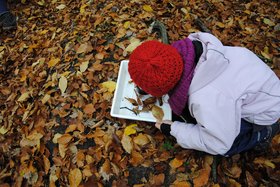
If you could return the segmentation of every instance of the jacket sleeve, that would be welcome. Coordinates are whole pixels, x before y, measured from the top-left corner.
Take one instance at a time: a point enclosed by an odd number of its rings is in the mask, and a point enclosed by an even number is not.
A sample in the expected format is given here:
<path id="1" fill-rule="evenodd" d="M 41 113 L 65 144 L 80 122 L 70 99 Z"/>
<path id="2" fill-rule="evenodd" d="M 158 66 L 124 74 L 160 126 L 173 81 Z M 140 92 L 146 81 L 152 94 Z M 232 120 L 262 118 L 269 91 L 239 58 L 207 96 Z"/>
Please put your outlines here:
<path id="1" fill-rule="evenodd" d="M 226 153 L 231 147 L 235 138 L 238 134 L 240 130 L 240 125 L 241 117 L 240 112 L 237 108 L 235 101 L 225 96 L 220 92 L 214 89 L 211 90 L 217 94 L 211 95 L 211 99 L 207 97 L 207 93 L 201 93 L 194 98 L 189 98 L 193 100 L 191 105 L 189 107 L 191 112 L 197 121 L 197 124 L 192 124 L 179 122 L 175 121 L 171 126 L 171 135 L 175 137 L 179 145 L 185 148 L 189 149 L 193 149 L 206 152 L 214 155 L 218 154 L 222 155 Z"/>

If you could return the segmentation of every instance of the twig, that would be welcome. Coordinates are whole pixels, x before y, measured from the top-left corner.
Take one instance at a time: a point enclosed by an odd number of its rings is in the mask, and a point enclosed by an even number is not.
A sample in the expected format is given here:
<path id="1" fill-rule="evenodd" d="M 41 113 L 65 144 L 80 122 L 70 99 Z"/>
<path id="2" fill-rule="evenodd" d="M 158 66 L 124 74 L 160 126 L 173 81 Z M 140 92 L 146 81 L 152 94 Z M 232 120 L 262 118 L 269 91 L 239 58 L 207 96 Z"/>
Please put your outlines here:
<path id="1" fill-rule="evenodd" d="M 132 112 L 136 115 L 138 114 L 133 110 L 127 107 L 120 107 L 120 109 L 126 109 Z"/>
<path id="2" fill-rule="evenodd" d="M 212 33 L 202 21 L 201 19 L 197 18 L 194 20 L 194 23 L 202 30 L 200 31 L 206 32 L 211 34 Z"/>
<path id="3" fill-rule="evenodd" d="M 155 32 L 157 31 L 161 37 L 162 38 L 162 42 L 166 44 L 170 44 L 169 43 L 166 27 L 165 28 L 164 24 L 157 20 L 155 20 L 151 25 L 151 30 L 152 28 L 151 32 Z"/>

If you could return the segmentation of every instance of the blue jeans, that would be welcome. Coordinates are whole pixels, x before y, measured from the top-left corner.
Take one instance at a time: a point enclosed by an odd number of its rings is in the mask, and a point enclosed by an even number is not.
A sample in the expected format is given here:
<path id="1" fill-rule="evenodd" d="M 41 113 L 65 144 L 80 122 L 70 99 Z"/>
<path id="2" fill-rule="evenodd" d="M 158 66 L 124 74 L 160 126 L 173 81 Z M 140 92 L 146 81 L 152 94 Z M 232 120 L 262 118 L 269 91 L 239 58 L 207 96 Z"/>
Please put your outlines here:
<path id="1" fill-rule="evenodd" d="M 251 149 L 265 142 L 269 143 L 270 138 L 271 134 L 271 128 L 267 128 L 270 126 L 263 126 L 254 124 L 246 121 L 247 120 L 241 119 L 241 127 L 239 135 L 235 139 L 233 144 L 229 151 L 225 154 L 225 156 L 229 156 L 243 152 Z"/>
<path id="2" fill-rule="evenodd" d="M 6 2 L 6 0 L 0 0 L 0 14 L 4 12 L 7 12 L 8 10 Z"/>

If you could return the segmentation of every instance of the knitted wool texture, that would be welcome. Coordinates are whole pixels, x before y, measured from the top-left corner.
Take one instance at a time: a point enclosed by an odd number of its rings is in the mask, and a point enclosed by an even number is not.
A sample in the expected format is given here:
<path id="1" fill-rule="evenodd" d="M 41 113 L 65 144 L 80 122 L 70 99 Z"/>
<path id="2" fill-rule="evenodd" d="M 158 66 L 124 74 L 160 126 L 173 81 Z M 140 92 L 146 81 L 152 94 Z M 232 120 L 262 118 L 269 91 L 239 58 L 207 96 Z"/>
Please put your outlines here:
<path id="1" fill-rule="evenodd" d="M 183 63 L 182 59 L 180 55 L 175 48 L 169 45 L 164 44 L 158 41 L 152 40 L 143 43 L 134 50 L 130 56 L 129 60 L 128 69 L 130 75 L 135 84 L 143 90 L 148 93 L 154 96 L 159 97 L 169 92 L 176 85 L 180 78 L 183 70 Z"/>
<path id="2" fill-rule="evenodd" d="M 170 91 L 168 95 L 169 95 L 169 99 L 168 101 L 173 112 L 178 115 L 181 115 L 187 103 L 188 99 L 188 93 L 192 78 L 193 78 L 195 66 L 194 60 L 195 62 L 195 51 L 194 46 L 192 42 L 189 38 L 185 38 L 187 39 L 180 40 L 173 43 L 172 46 L 175 47 L 180 54 L 183 59 L 184 65 L 183 72 L 179 82 L 178 83 L 175 88 Z"/>

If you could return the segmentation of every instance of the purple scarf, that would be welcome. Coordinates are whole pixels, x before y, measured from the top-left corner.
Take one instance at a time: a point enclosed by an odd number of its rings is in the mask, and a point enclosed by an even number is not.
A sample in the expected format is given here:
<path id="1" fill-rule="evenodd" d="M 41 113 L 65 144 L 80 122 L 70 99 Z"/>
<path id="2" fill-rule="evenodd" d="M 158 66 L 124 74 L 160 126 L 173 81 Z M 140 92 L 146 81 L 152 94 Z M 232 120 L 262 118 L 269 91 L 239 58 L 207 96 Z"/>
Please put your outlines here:
<path id="1" fill-rule="evenodd" d="M 180 54 L 183 60 L 184 64 L 184 68 L 181 77 L 180 81 L 176 84 L 175 88 L 171 90 L 168 94 L 169 95 L 169 99 L 168 101 L 173 112 L 177 115 L 181 115 L 187 103 L 188 99 L 188 92 L 194 72 L 195 66 L 194 60 L 195 58 L 195 51 L 194 46 L 192 42 L 189 38 L 185 38 L 187 39 L 180 40 L 173 43 L 172 44 L 173 48 L 174 46 Z"/>

